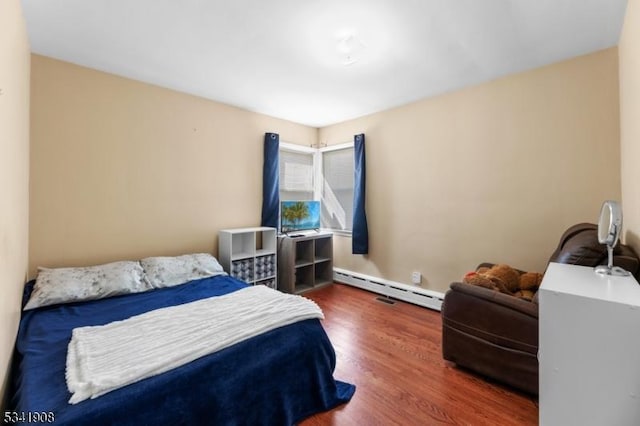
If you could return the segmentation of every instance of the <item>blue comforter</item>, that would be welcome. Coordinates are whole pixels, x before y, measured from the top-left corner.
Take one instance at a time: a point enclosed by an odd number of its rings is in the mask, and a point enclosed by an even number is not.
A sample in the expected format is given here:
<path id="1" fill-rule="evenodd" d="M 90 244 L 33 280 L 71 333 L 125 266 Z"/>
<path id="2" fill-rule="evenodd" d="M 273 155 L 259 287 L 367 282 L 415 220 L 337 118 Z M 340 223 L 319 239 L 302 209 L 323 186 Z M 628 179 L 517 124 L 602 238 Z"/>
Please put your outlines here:
<path id="1" fill-rule="evenodd" d="M 146 379 L 96 398 L 73 405 L 68 404 L 70 394 L 66 386 L 65 371 L 67 348 L 73 328 L 90 325 L 101 325 L 155 309 L 228 293 L 247 285 L 226 275 L 194 281 L 178 286 L 94 301 L 47 307 L 25 312 L 21 320 L 16 345 L 15 391 L 10 405 L 18 412 L 54 412 L 55 424 L 88 425 L 291 425 L 317 412 L 326 410 L 348 401 L 354 393 L 355 386 L 334 380 L 335 352 L 319 320 L 307 320 L 276 329 L 199 359 L 163 374 Z"/>

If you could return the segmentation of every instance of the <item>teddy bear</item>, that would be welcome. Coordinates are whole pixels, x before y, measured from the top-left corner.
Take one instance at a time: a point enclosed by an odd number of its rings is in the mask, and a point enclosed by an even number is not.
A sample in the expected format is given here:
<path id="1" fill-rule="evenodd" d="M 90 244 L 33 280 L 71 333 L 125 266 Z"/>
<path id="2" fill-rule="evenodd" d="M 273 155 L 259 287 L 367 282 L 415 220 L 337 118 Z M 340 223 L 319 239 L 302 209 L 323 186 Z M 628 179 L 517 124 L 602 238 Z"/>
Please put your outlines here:
<path id="1" fill-rule="evenodd" d="M 537 272 L 524 272 L 520 277 L 520 281 L 519 290 L 512 295 L 530 301 L 532 301 L 536 292 L 541 284 L 543 275 Z"/>
<path id="2" fill-rule="evenodd" d="M 475 271 L 465 274 L 462 281 L 465 283 L 475 285 L 502 292 L 528 301 L 532 300 L 542 280 L 542 274 L 535 272 L 521 272 L 504 264 L 500 264 L 490 267 L 480 267 Z"/>

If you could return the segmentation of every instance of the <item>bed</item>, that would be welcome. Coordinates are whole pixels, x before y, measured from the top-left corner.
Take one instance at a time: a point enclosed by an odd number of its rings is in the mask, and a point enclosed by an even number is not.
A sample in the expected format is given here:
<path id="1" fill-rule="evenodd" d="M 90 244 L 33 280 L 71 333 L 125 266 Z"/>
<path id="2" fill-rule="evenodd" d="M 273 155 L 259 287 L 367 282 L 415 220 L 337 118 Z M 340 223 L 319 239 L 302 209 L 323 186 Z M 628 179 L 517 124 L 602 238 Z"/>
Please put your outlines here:
<path id="1" fill-rule="evenodd" d="M 291 425 L 315 413 L 330 409 L 349 400 L 355 391 L 353 385 L 334 380 L 335 352 L 318 319 L 309 319 L 272 330 L 163 373 L 77 404 L 68 403 L 70 396 L 65 379 L 67 349 L 73 328 L 106 324 L 158 309 L 230 293 L 245 288 L 247 284 L 225 275 L 219 275 L 165 288 L 95 300 L 49 306 L 24 311 L 19 327 L 14 364 L 14 392 L 10 401 L 12 409 L 19 413 L 47 413 L 55 419 L 55 424 L 90 425 L 116 424 L 121 425 L 163 424 L 180 425 Z M 26 301 L 34 285 L 32 281 L 25 286 Z"/>

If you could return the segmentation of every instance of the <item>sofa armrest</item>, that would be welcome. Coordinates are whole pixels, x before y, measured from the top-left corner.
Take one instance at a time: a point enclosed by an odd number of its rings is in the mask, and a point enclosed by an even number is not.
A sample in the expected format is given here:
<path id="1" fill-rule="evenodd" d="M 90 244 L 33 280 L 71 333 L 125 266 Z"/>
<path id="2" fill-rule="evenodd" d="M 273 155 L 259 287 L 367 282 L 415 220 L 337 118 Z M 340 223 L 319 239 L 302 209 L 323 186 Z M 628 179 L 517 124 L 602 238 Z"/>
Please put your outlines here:
<path id="1" fill-rule="evenodd" d="M 460 292 L 468 295 L 474 298 L 483 300 L 487 303 L 491 303 L 504 306 L 504 307 L 514 311 L 531 317 L 537 320 L 538 318 L 538 308 L 537 304 L 494 290 L 483 287 L 457 282 L 455 282 L 450 285 L 450 290 L 446 293 L 453 292 Z M 484 306 L 482 310 L 486 309 Z"/>
<path id="2" fill-rule="evenodd" d="M 442 310 L 443 325 L 444 329 L 450 328 L 501 346 L 534 354 L 537 353 L 538 341 L 538 305 L 530 302 L 489 289 L 462 283 L 452 283 L 450 289 L 445 295 Z"/>

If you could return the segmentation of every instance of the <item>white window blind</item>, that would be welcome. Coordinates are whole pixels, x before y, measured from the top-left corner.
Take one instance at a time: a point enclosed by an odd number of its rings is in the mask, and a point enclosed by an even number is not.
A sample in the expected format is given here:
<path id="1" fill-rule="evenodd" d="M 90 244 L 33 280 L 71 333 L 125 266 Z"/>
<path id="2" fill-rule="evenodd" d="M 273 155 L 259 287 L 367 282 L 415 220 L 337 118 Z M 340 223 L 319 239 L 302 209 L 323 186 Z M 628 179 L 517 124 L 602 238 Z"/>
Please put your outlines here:
<path id="1" fill-rule="evenodd" d="M 323 184 L 321 206 L 322 204 L 322 227 L 335 230 L 351 231 L 353 222 L 354 172 L 354 150 L 351 146 L 350 148 L 341 149 L 322 152 L 322 166 Z"/>
<path id="2" fill-rule="evenodd" d="M 288 151 L 281 149 L 279 161 L 279 175 L 280 197 L 281 201 L 314 200 L 314 173 L 313 154 L 309 153 L 296 152 Z"/>

